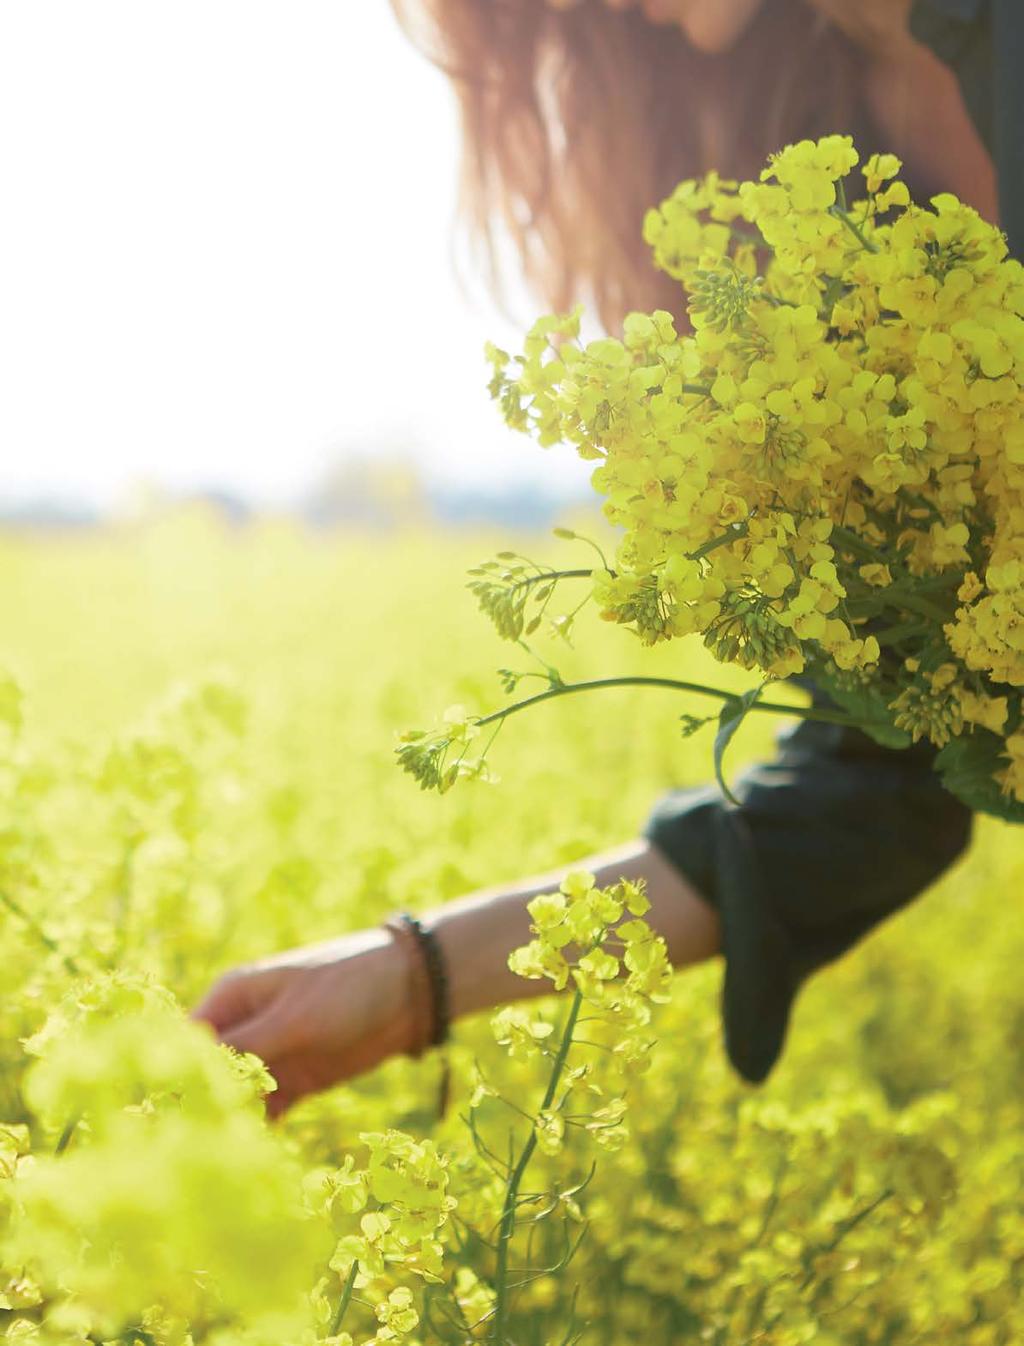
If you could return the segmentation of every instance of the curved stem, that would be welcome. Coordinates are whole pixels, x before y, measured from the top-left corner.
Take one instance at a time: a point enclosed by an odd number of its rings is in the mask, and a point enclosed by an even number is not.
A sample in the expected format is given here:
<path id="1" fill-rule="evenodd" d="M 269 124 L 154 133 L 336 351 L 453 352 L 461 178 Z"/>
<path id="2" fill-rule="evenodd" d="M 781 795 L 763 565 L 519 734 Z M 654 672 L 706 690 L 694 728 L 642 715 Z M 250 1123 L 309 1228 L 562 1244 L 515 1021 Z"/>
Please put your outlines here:
<path id="1" fill-rule="evenodd" d="M 916 594 L 909 594 L 892 587 L 887 594 L 888 606 L 904 609 L 908 612 L 944 624 L 953 620 L 953 613 L 928 599 Z"/>
<path id="2" fill-rule="evenodd" d="M 6 892 L 0 889 L 0 902 L 19 918 L 38 940 L 52 953 L 59 957 L 67 970 L 73 976 L 80 976 L 82 970 L 71 956 L 63 953 L 58 943 L 49 936 L 38 921 Z"/>
<path id="3" fill-rule="evenodd" d="M 506 718 L 510 715 L 544 701 L 572 693 L 610 687 L 633 686 L 651 686 L 712 696 L 724 701 L 739 701 L 740 694 L 698 683 L 662 677 L 641 676 L 637 675 L 588 680 L 575 683 L 564 683 L 533 695 L 480 718 L 476 723 L 481 727 Z M 811 707 L 806 708 L 758 700 L 749 709 L 860 728 L 865 722 L 853 718 L 843 712 Z"/>
<path id="4" fill-rule="evenodd" d="M 356 1257 L 353 1262 L 344 1285 L 340 1301 L 331 1326 L 331 1336 L 337 1336 L 339 1332 L 353 1294 L 355 1281 L 358 1271 L 358 1261 Z"/>
<path id="5" fill-rule="evenodd" d="M 939 603 L 935 603 L 919 594 L 908 594 L 894 585 L 885 596 L 887 600 L 887 607 L 905 608 L 917 616 L 925 616 L 933 622 L 938 622 L 945 626 L 947 622 L 953 621 L 953 612 Z"/>
<path id="6" fill-rule="evenodd" d="M 841 525 L 834 525 L 829 536 L 829 543 L 838 542 L 842 548 L 875 561 L 885 562 L 891 559 L 887 557 L 875 547 L 853 531 Z"/>
<path id="7" fill-rule="evenodd" d="M 506 1346 L 508 1307 L 508 1257 L 511 1238 L 516 1224 L 516 1209 L 520 1186 L 536 1146 L 536 1127 L 532 1128 L 509 1179 L 506 1190 L 498 1236 L 495 1282 L 495 1314 L 494 1341 L 497 1346 Z M 567 1017 L 540 1111 L 545 1111 L 551 1106 L 573 1039 L 573 1035 L 583 1002 L 582 992 L 577 987 Z"/>
<path id="8" fill-rule="evenodd" d="M 523 587 L 528 587 L 538 584 L 555 581 L 566 578 L 586 578 L 591 577 L 593 573 L 592 569 L 580 568 L 558 571 L 548 571 L 519 579 L 511 586 L 513 590 Z"/>
<path id="9" fill-rule="evenodd" d="M 876 245 L 866 238 L 861 228 L 847 211 L 838 205 L 831 207 L 830 213 L 839 218 L 866 251 L 870 253 L 877 253 L 878 249 Z"/>
<path id="10" fill-rule="evenodd" d="M 931 623 L 914 620 L 899 624 L 879 632 L 873 633 L 880 647 L 898 644 L 910 639 L 927 635 L 932 629 Z"/>
<path id="11" fill-rule="evenodd" d="M 57 1156 L 61 1155 L 67 1148 L 81 1119 L 81 1116 L 76 1116 L 66 1124 L 59 1139 L 53 1153 Z"/>
<path id="12" fill-rule="evenodd" d="M 732 526 L 724 532 L 710 539 L 694 551 L 686 554 L 689 560 L 699 560 L 716 548 L 721 545 L 738 540 L 746 536 L 750 530 L 747 522 L 737 526 Z"/>
<path id="13" fill-rule="evenodd" d="M 723 532 L 711 538 L 693 551 L 685 554 L 689 560 L 699 560 L 718 547 L 745 537 L 749 531 L 749 524 L 745 523 L 732 525 Z M 567 578 L 591 578 L 594 570 L 586 568 L 574 568 L 563 570 L 550 570 L 519 579 L 511 586 L 512 590 Z M 614 578 L 616 573 L 605 565 Z"/>
<path id="14" fill-rule="evenodd" d="M 952 613 L 918 594 L 909 594 L 895 585 L 885 590 L 886 606 L 905 609 L 909 612 L 944 623 L 952 619 Z M 887 558 L 873 546 L 845 527 L 835 525 L 830 534 L 840 548 L 865 557 L 873 561 L 886 562 Z"/>

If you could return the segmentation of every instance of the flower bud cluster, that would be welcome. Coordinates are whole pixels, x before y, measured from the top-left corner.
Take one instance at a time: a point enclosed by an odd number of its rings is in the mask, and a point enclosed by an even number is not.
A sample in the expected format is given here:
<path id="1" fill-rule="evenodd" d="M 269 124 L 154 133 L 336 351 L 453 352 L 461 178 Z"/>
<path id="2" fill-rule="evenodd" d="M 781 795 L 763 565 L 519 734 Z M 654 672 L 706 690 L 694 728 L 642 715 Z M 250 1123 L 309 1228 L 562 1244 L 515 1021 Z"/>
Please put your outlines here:
<path id="1" fill-rule="evenodd" d="M 537 322 L 514 366 L 506 353 L 489 346 L 493 391 L 513 424 L 547 445 L 562 441 L 596 464 L 591 477 L 609 521 L 623 530 L 614 564 L 594 573 L 594 595 L 605 619 L 626 625 L 646 644 L 698 632 L 717 657 L 778 679 L 806 672 L 827 684 L 829 670 L 866 673 L 889 724 L 942 746 L 985 723 L 1006 742 L 1020 722 L 1024 666 L 1024 266 L 1009 257 L 1004 235 L 953 196 L 941 193 L 927 206 L 912 203 L 895 155 L 874 155 L 863 165 L 859 190 L 851 177 L 859 157 L 850 137 L 835 135 L 788 146 L 772 157 L 757 181 L 737 183 L 712 174 L 681 185 L 644 220 L 655 263 L 688 291 L 691 331 L 679 332 L 668 312 L 630 313 L 619 337 L 579 342 L 581 308 Z M 926 676 L 953 667 L 940 688 L 916 689 L 903 660 L 919 658 Z M 1015 769 L 1002 773 L 1003 793 L 1024 804 L 1024 782 Z M 1006 725 L 996 725 L 991 705 L 1007 700 Z"/>

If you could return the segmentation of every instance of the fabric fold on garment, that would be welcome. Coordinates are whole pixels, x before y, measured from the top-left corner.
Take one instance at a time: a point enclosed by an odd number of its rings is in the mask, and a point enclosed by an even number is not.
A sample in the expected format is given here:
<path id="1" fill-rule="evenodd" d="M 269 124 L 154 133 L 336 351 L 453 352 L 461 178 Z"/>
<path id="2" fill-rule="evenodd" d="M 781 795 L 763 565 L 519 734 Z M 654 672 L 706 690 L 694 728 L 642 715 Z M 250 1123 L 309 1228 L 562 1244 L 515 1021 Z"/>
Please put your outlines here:
<path id="1" fill-rule="evenodd" d="M 741 774 L 731 788 L 739 804 L 728 802 L 715 784 L 673 789 L 656 801 L 642 830 L 720 915 L 723 957 L 722 1014 L 726 1051 L 738 1074 L 754 1084 L 766 1078 L 783 1050 L 793 1005 L 801 986 L 812 973 L 841 956 L 888 916 L 903 908 L 929 887 L 969 844 L 972 811 L 945 790 L 932 767 L 935 749 L 923 742 L 905 750 L 885 749 L 857 730 L 804 720 L 778 738 L 778 756 Z M 832 705 L 825 696 L 815 695 L 815 705 Z"/>

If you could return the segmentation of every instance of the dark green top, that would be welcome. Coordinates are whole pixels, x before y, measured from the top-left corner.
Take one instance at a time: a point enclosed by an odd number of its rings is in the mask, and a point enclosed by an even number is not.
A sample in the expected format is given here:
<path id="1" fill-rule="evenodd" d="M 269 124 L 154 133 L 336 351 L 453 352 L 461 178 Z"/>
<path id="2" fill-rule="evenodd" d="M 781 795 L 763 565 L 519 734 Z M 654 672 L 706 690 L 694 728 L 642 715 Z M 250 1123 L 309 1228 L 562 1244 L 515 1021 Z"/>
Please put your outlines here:
<path id="1" fill-rule="evenodd" d="M 923 741 L 906 751 L 882 748 L 861 732 L 826 723 L 803 721 L 779 736 L 776 758 L 742 773 L 731 787 L 740 805 L 729 804 L 715 784 L 673 790 L 657 801 L 643 831 L 720 913 L 725 963 L 722 1003 L 726 1047 L 733 1065 L 744 1078 L 757 1083 L 768 1074 L 782 1049 L 792 1002 L 802 982 L 816 969 L 838 957 L 883 919 L 906 905 L 933 882 L 966 847 L 971 833 L 972 811 L 945 790 L 932 766 L 935 749 Z M 824 694 L 813 693 L 813 704 L 831 706 Z"/>
<path id="2" fill-rule="evenodd" d="M 736 1070 L 751 1083 L 766 1078 L 782 1050 L 793 1000 L 806 976 L 843 953 L 882 920 L 923 892 L 966 849 L 971 833 L 972 812 L 944 789 L 931 766 L 935 750 L 924 742 L 904 751 L 881 748 L 863 733 L 806 720 L 778 737 L 777 757 L 748 771 L 732 786 L 739 806 L 728 803 L 715 784 L 674 790 L 657 800 L 643 831 L 720 913 L 725 964 L 722 1004 L 726 1049 Z M 1015 256 L 1024 256 L 1024 170 L 1021 135 L 1024 117 L 1024 0 L 917 0 L 912 17 L 914 32 L 956 70 L 969 110 L 997 165 L 1002 223 Z M 803 679 L 793 680 L 812 690 L 815 705 L 832 704 Z"/>

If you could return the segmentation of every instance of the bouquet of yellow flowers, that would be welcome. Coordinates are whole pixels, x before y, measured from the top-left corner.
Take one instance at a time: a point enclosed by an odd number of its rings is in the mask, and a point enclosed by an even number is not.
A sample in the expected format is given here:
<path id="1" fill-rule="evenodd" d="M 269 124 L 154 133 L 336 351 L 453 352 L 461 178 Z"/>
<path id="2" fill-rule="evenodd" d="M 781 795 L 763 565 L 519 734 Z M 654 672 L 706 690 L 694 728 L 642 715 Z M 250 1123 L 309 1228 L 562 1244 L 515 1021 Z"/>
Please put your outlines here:
<path id="1" fill-rule="evenodd" d="M 724 693 L 715 769 L 726 741 L 769 681 L 803 674 L 841 707 L 835 716 L 893 747 L 928 738 L 947 786 L 973 808 L 1024 820 L 1024 266 L 1009 257 L 1003 234 L 950 194 L 912 203 L 895 155 L 873 155 L 848 185 L 859 157 L 850 137 L 836 135 L 787 147 L 772 158 L 757 182 L 729 182 L 714 174 L 682 183 L 643 223 L 656 264 L 684 286 L 693 330 L 680 334 L 667 311 L 628 314 L 621 338 L 579 343 L 580 310 L 539 319 L 515 359 L 490 344 L 491 390 L 510 426 L 529 432 L 544 446 L 565 442 L 597 465 L 591 477 L 609 521 L 623 530 L 613 562 L 582 572 L 555 571 L 507 554 L 477 571 L 471 586 L 503 635 L 518 640 L 528 622 L 525 602 L 571 575 L 588 574 L 602 617 L 628 626 L 646 644 L 698 633 L 718 659 L 761 672 L 764 682 L 743 697 Z M 455 714 L 440 733 L 408 735 L 398 754 L 423 784 L 446 788 L 460 774 L 480 774 L 483 760 L 467 761 L 467 743 L 514 707 L 480 718 Z M 553 684 L 541 697 L 571 689 Z"/>

